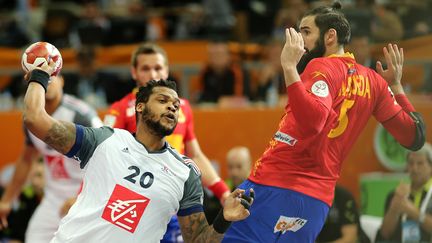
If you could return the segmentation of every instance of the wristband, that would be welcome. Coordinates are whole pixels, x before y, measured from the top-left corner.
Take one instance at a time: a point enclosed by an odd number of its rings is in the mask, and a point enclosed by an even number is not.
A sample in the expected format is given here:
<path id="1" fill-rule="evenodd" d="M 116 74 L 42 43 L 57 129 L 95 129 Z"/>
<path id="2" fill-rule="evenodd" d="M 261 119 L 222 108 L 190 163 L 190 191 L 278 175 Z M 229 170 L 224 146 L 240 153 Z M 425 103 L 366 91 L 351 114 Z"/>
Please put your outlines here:
<path id="1" fill-rule="evenodd" d="M 47 91 L 47 87 L 49 82 L 50 76 L 49 74 L 44 71 L 37 69 L 35 69 L 30 72 L 29 83 L 32 82 L 36 82 L 42 85 L 45 91 L 45 94 Z"/>
<path id="2" fill-rule="evenodd" d="M 212 191 L 215 196 L 219 199 L 221 199 L 222 195 L 226 192 L 230 192 L 230 190 L 226 184 L 222 179 L 219 179 L 219 180 L 207 188 L 211 191 Z"/>
<path id="3" fill-rule="evenodd" d="M 221 209 L 218 214 L 215 218 L 213 222 L 213 227 L 216 232 L 220 234 L 224 234 L 229 227 L 230 227 L 231 223 L 231 222 L 224 219 L 223 213 L 223 209 Z"/>

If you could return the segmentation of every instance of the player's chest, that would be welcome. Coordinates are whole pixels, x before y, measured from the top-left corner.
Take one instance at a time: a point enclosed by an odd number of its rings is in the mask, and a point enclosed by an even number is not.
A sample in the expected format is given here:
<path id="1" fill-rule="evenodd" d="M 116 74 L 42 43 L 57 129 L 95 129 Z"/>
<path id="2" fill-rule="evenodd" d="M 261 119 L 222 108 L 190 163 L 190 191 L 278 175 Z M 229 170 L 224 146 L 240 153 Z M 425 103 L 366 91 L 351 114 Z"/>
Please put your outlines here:
<path id="1" fill-rule="evenodd" d="M 105 158 L 109 161 L 102 171 L 98 170 L 99 177 L 111 186 L 120 185 L 127 188 L 136 193 L 147 197 L 155 201 L 162 200 L 165 202 L 170 202 L 177 203 L 182 198 L 184 189 L 184 184 L 189 175 L 188 168 L 179 161 L 174 161 L 171 156 L 164 154 L 144 155 L 135 151 L 130 147 L 124 147 L 114 153 L 110 153 L 109 157 Z M 111 177 L 115 180 L 106 179 Z"/>

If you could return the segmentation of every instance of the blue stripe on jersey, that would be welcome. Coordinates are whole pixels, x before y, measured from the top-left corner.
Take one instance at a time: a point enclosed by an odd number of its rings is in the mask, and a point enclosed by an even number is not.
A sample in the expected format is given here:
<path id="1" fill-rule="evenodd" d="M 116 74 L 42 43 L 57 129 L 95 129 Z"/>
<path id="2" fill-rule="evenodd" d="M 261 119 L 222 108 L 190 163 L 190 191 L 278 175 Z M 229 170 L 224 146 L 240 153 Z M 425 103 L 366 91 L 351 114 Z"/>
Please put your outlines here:
<path id="1" fill-rule="evenodd" d="M 177 214 L 179 216 L 187 216 L 193 214 L 193 213 L 202 212 L 204 211 L 202 205 L 196 205 L 185 209 L 179 210 Z"/>
<path id="2" fill-rule="evenodd" d="M 84 131 L 83 127 L 80 125 L 75 124 L 76 132 L 76 139 L 74 144 L 70 151 L 66 154 L 67 157 L 71 157 L 75 155 L 79 150 L 81 147 L 83 139 Z"/>

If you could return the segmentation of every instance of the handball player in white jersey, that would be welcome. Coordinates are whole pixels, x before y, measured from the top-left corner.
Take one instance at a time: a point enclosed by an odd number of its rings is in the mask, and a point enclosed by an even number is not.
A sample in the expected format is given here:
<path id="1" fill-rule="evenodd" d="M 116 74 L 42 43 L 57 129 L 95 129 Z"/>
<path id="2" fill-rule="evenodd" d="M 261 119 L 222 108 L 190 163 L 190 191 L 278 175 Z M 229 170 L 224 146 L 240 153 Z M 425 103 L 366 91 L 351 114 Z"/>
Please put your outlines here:
<path id="1" fill-rule="evenodd" d="M 172 214 L 177 213 L 183 237 L 186 242 L 219 242 L 232 221 L 242 220 L 249 216 L 249 208 L 253 200 L 253 190 L 249 191 L 248 197 L 243 190 L 238 189 L 229 195 L 225 202 L 224 208 L 209 227 L 202 208 L 203 195 L 199 171 L 192 161 L 176 152 L 165 140 L 165 136 L 173 132 L 178 122 L 180 100 L 176 92 L 175 82 L 169 81 L 150 81 L 145 87 L 141 87 L 137 95 L 135 110 L 137 114 L 137 130 L 135 135 L 123 130 L 106 127 L 98 128 L 85 127 L 69 122 L 59 121 L 48 114 L 45 109 L 45 93 L 50 74 L 54 71 L 52 67 L 45 65 L 41 70 L 37 69 L 29 73 L 29 84 L 24 100 L 24 123 L 30 131 L 53 148 L 69 157 L 73 157 L 84 171 L 83 186 L 76 202 L 62 220 L 52 242 L 105 242 L 159 242 L 162 238 Z"/>
<path id="2" fill-rule="evenodd" d="M 61 218 L 61 209 L 63 204 L 70 198 L 74 198 L 78 194 L 82 180 L 82 172 L 75 160 L 69 158 L 58 152 L 38 138 L 33 134 L 24 125 L 25 139 L 26 143 L 20 156 L 15 165 L 16 168 L 12 179 L 6 188 L 0 202 L 0 217 L 3 227 L 7 227 L 7 217 L 11 210 L 11 206 L 14 200 L 20 195 L 22 188 L 26 181 L 32 165 L 32 162 L 42 156 L 45 168 L 45 178 L 44 197 L 30 220 L 26 233 L 25 242 L 36 243 L 46 243 L 51 241 L 58 228 Z M 60 120 L 79 124 L 90 127 L 98 127 L 102 126 L 102 122 L 97 115 L 96 111 L 82 101 L 69 95 L 63 93 L 63 87 L 64 81 L 62 77 L 52 77 L 53 81 L 48 87 L 45 97 L 45 110 L 54 118 Z"/>

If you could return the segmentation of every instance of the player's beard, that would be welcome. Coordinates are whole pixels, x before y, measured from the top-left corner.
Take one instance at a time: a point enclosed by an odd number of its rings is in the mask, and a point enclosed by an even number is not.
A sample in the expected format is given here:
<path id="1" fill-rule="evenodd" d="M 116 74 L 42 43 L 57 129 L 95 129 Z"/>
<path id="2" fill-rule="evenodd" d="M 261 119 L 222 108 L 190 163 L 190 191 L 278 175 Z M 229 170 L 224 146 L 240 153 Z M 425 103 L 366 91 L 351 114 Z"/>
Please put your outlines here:
<path id="1" fill-rule="evenodd" d="M 324 55 L 326 50 L 324 43 L 324 37 L 322 36 L 316 41 L 315 46 L 316 47 L 311 50 L 306 52 L 302 57 L 297 65 L 297 70 L 300 75 L 303 72 L 307 65 L 312 59 L 325 56 Z"/>
<path id="2" fill-rule="evenodd" d="M 159 119 L 157 119 L 157 115 L 153 112 L 146 106 L 143 111 L 142 114 L 142 119 L 149 128 L 151 131 L 151 133 L 155 135 L 160 137 L 164 137 L 170 135 L 174 130 L 177 124 L 177 120 L 175 125 L 171 128 L 169 128 L 161 124 L 161 118 L 163 117 L 159 117 Z"/>

